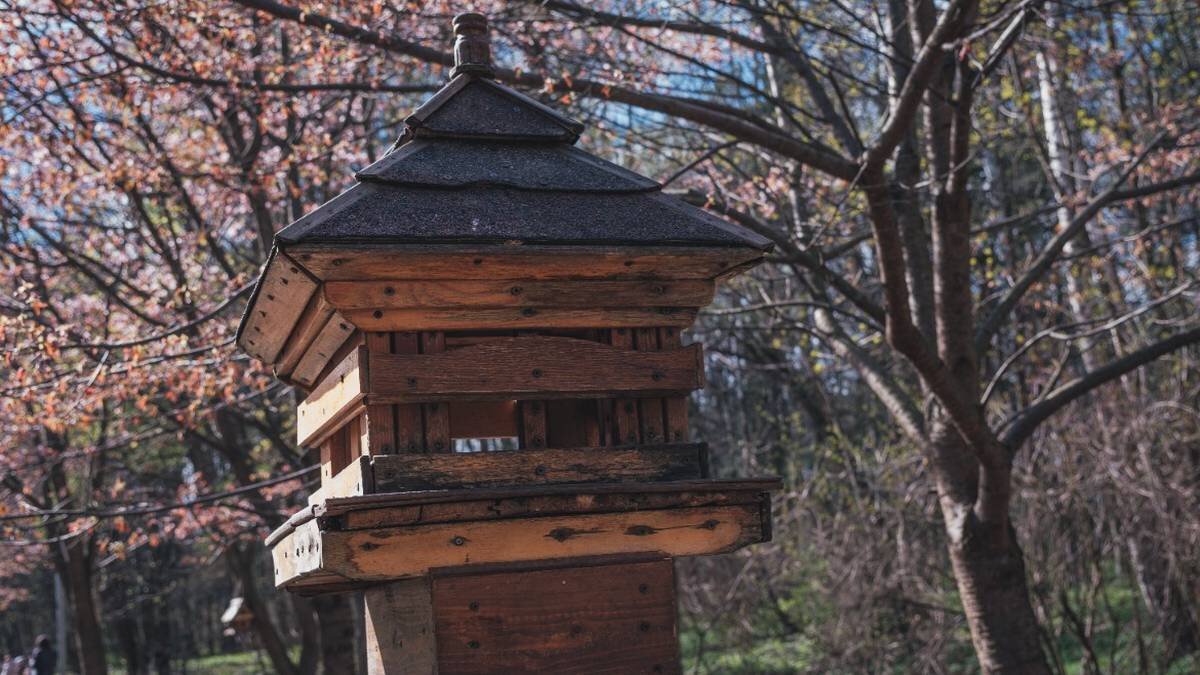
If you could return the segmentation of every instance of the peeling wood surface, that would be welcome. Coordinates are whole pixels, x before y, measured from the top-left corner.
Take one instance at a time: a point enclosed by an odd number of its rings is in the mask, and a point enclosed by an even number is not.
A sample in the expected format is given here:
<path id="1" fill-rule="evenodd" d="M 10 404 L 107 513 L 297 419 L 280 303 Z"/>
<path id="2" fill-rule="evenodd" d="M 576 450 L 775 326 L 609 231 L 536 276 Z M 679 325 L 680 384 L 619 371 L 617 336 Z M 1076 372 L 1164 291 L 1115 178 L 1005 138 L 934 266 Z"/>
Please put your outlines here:
<path id="1" fill-rule="evenodd" d="M 253 357 L 267 364 L 275 363 L 294 326 L 317 288 L 317 284 L 302 267 L 281 252 L 270 260 L 252 304 L 248 309 L 239 339 L 239 346 Z"/>
<path id="2" fill-rule="evenodd" d="M 480 675 L 519 673 L 679 673 L 674 571 L 671 559 L 644 562 L 470 574 L 471 568 L 463 568 L 462 574 L 435 574 L 432 581 L 438 659 L 444 672 Z"/>
<path id="3" fill-rule="evenodd" d="M 595 342 L 563 337 L 529 336 L 499 339 L 437 354 L 405 355 L 371 354 L 368 372 L 368 392 L 372 402 L 383 401 L 403 402 L 441 400 L 452 398 L 524 398 L 597 397 L 617 392 L 650 394 L 689 391 L 703 386 L 702 355 L 699 345 L 663 352 L 628 352 Z"/>
<path id="4" fill-rule="evenodd" d="M 371 462 L 374 478 L 374 489 L 378 492 L 485 487 L 530 484 L 674 481 L 700 479 L 705 447 L 699 443 L 676 446 L 621 448 L 531 449 L 515 451 L 440 455 L 409 454 L 373 457 Z"/>

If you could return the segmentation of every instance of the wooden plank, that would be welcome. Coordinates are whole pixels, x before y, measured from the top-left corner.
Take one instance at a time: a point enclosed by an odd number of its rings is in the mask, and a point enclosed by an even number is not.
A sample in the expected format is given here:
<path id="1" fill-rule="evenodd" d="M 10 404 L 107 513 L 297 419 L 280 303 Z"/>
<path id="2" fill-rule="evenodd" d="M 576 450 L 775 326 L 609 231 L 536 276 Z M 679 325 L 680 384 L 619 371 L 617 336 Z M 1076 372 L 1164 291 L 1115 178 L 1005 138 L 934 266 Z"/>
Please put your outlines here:
<path id="1" fill-rule="evenodd" d="M 320 375 L 337 353 L 339 347 L 348 340 L 354 331 L 354 326 L 338 314 L 334 312 L 313 341 L 290 375 L 290 379 L 310 388 L 315 385 Z"/>
<path id="2" fill-rule="evenodd" d="M 321 467 L 321 479 L 322 487 L 329 484 L 335 475 L 348 465 L 352 457 L 352 432 L 356 432 L 355 425 L 351 423 L 343 426 L 331 434 L 327 438 L 321 445 L 320 453 Z"/>
<path id="3" fill-rule="evenodd" d="M 334 308 L 327 303 L 322 293 L 314 293 L 303 313 L 298 320 L 295 328 L 286 343 L 274 367 L 275 374 L 279 377 L 285 377 L 291 374 L 305 353 L 333 314 Z"/>
<path id="4" fill-rule="evenodd" d="M 424 424 L 424 447 L 426 452 L 441 453 L 453 453 L 453 447 L 450 439 L 449 418 L 448 406 L 442 403 L 432 402 L 422 404 L 422 409 Z M 421 351 L 422 357 L 399 357 L 403 358 L 428 358 L 437 359 L 441 358 L 446 349 L 444 332 L 428 332 L 420 334 Z M 414 375 L 405 375 L 406 380 Z"/>
<path id="5" fill-rule="evenodd" d="M 499 245 L 468 248 L 436 245 L 336 246 L 321 244 L 290 245 L 287 251 L 313 275 L 325 281 L 356 280 L 393 280 L 402 269 L 406 278 L 420 280 L 447 279 L 612 279 L 616 280 L 677 279 L 713 279 L 725 271 L 747 262 L 761 260 L 765 253 L 750 248 L 693 247 L 573 247 L 524 245 L 519 247 Z"/>
<path id="6" fill-rule="evenodd" d="M 367 358 L 365 349 L 359 349 L 350 353 L 297 407 L 297 436 L 299 446 L 311 446 L 319 443 L 352 416 L 361 412 L 363 399 L 366 394 L 366 370 Z"/>
<path id="7" fill-rule="evenodd" d="M 584 513 L 617 513 L 659 509 L 716 506 L 739 504 L 753 505 L 766 504 L 769 513 L 769 498 L 766 493 L 697 491 L 693 492 L 661 493 L 589 494 L 585 498 L 579 495 L 563 494 L 518 498 L 410 505 L 349 512 L 343 516 L 341 529 L 345 530 L 520 518 L 570 515 Z"/>
<path id="8" fill-rule="evenodd" d="M 418 452 L 422 450 L 424 445 L 424 423 L 421 408 L 419 404 L 412 403 L 395 405 L 395 418 L 396 452 Z M 392 334 L 392 352 L 396 354 L 418 354 L 420 350 L 418 333 L 409 332 L 397 332 Z"/>
<path id="9" fill-rule="evenodd" d="M 356 580 L 383 580 L 427 574 L 431 568 L 480 563 L 497 563 L 652 551 L 674 556 L 701 555 L 727 552 L 762 540 L 763 520 L 758 505 L 728 506 L 548 517 L 365 530 L 324 532 L 321 569 Z"/>
<path id="10" fill-rule="evenodd" d="M 320 529 L 318 521 L 314 519 L 299 525 L 288 535 L 272 547 L 272 553 L 275 572 L 275 583 L 277 587 L 308 575 L 327 573 L 322 567 L 322 550 L 323 534 Z"/>
<path id="11" fill-rule="evenodd" d="M 664 423 L 663 398 L 645 398 L 638 401 L 639 427 L 641 442 L 646 443 L 662 443 L 666 437 Z M 640 351 L 659 351 L 658 330 L 654 328 L 643 328 L 634 331 L 636 349 Z"/>
<path id="12" fill-rule="evenodd" d="M 715 284 L 708 280 L 636 280 L 620 281 L 598 280 L 544 280 L 528 279 L 444 280 L 415 281 L 398 279 L 383 281 L 332 281 L 325 284 L 323 298 L 337 310 L 443 308 L 467 307 L 482 308 L 498 308 L 515 307 L 593 309 L 602 298 L 607 307 L 704 307 L 712 302 Z"/>
<path id="13" fill-rule="evenodd" d="M 449 433 L 451 439 L 468 438 L 507 438 L 519 436 L 518 413 L 518 405 L 516 401 L 508 400 L 494 400 L 492 401 L 452 401 L 448 403 Z"/>
<path id="14" fill-rule="evenodd" d="M 611 435 L 613 445 L 636 444 L 638 440 L 639 424 L 637 406 L 635 401 L 626 397 L 618 397 L 613 400 L 612 407 L 612 419 L 613 427 Z M 631 350 L 635 347 L 633 331 L 623 328 L 617 328 L 610 331 L 609 340 L 612 347 L 616 349 Z"/>
<path id="15" fill-rule="evenodd" d="M 368 391 L 372 402 L 405 402 L 446 400 L 454 398 L 551 398 L 574 397 L 590 398 L 618 392 L 632 392 L 650 395 L 687 391 L 703 387 L 700 345 L 664 352 L 629 352 L 591 341 L 560 337 L 530 336 L 499 339 L 442 353 L 414 355 L 372 355 L 368 375 Z"/>
<path id="16" fill-rule="evenodd" d="M 395 406 L 390 404 L 368 404 L 365 411 L 366 419 L 365 424 L 366 436 L 364 455 L 392 454 L 396 449 L 396 418 Z M 371 353 L 389 354 L 392 350 L 392 337 L 390 333 L 375 333 L 365 334 L 365 349 Z"/>
<path id="17" fill-rule="evenodd" d="M 637 484 L 621 483 L 546 485 L 494 488 L 479 488 L 378 494 L 352 498 L 331 498 L 313 512 L 316 517 L 333 518 L 360 510 L 409 505 L 424 505 L 440 503 L 458 503 L 475 500 L 529 499 L 550 495 L 570 495 L 580 497 L 582 502 L 589 502 L 595 495 L 612 494 L 628 494 L 632 495 L 723 492 L 762 493 L 781 489 L 782 484 L 778 478 L 758 478 L 754 479 L 714 479 Z"/>
<path id="18" fill-rule="evenodd" d="M 685 442 L 689 437 L 688 412 L 688 398 L 683 396 L 676 396 L 664 398 L 664 425 L 669 442 Z M 659 339 L 660 347 L 665 350 L 681 348 L 682 344 L 680 329 L 673 327 L 664 327 L 659 329 Z"/>
<path id="19" fill-rule="evenodd" d="M 373 586 L 363 592 L 365 612 L 366 661 L 368 675 L 437 675 L 438 663 L 429 578 L 415 578 Z"/>
<path id="20" fill-rule="evenodd" d="M 552 447 L 596 447 L 601 445 L 599 402 L 594 399 L 563 399 L 547 401 L 547 420 L 546 443 Z"/>
<path id="21" fill-rule="evenodd" d="M 311 296 L 316 292 L 317 284 L 302 267 L 281 252 L 269 260 L 251 304 L 247 311 L 245 322 L 238 337 L 238 345 L 247 353 L 265 363 L 272 364 L 277 361 L 285 343 L 303 312 Z"/>
<path id="22" fill-rule="evenodd" d="M 379 456 L 372 459 L 375 491 L 380 492 L 563 483 L 632 482 L 672 481 L 701 478 L 703 447 L 697 443 L 677 446 L 642 447 L 627 449 L 587 448 L 565 449 L 545 449 L 449 455 L 401 455 Z"/>
<path id="23" fill-rule="evenodd" d="M 645 562 L 492 572 L 484 574 L 435 574 L 432 578 L 433 613 L 439 662 L 443 671 L 471 675 L 497 675 L 513 673 L 605 674 L 648 673 L 680 673 L 676 620 L 674 565 L 668 558 Z"/>
<path id="24" fill-rule="evenodd" d="M 350 323 L 364 331 L 444 331 L 498 329 L 529 329 L 553 327 L 574 328 L 587 328 L 599 326 L 652 327 L 667 325 L 688 327 L 695 323 L 699 308 L 687 307 L 565 309 L 561 308 L 465 308 L 444 309 L 347 309 L 342 313 Z"/>
<path id="25" fill-rule="evenodd" d="M 331 479 L 323 484 L 321 490 L 323 498 L 334 497 L 348 497 L 374 493 L 373 480 L 373 474 L 370 457 L 361 454 L 351 458 L 347 466 L 338 471 Z"/>
<path id="26" fill-rule="evenodd" d="M 521 420 L 519 441 L 521 449 L 538 449 L 545 448 L 547 444 L 547 416 L 546 401 L 521 401 L 519 405 L 521 414 Z"/>

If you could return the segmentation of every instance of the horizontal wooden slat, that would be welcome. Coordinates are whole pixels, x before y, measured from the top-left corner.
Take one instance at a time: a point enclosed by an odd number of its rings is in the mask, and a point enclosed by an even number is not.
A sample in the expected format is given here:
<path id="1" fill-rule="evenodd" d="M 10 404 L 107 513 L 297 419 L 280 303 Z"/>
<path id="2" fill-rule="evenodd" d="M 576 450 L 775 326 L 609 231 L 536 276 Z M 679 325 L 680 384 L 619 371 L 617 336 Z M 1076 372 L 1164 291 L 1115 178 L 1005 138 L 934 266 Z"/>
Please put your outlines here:
<path id="1" fill-rule="evenodd" d="M 519 278 L 552 279 L 712 279 L 729 269 L 765 257 L 762 251 L 745 248 L 689 247 L 627 247 L 499 246 L 464 248 L 460 246 L 334 246 L 318 244 L 288 246 L 288 252 L 315 276 L 326 281 L 375 279 L 388 280 L 397 278 L 399 270 L 408 279 L 510 279 Z"/>
<path id="2" fill-rule="evenodd" d="M 647 327 L 670 326 L 685 328 L 692 325 L 698 315 L 698 309 L 693 307 L 617 308 L 469 308 L 443 309 L 354 309 L 345 311 L 344 315 L 350 323 L 364 331 L 426 331 L 561 328 L 628 327 Z M 596 302 L 604 302 L 604 297 L 598 297 Z"/>
<path id="3" fill-rule="evenodd" d="M 404 505 L 351 511 L 341 516 L 340 529 L 358 529 L 549 516 L 560 516 L 584 513 L 618 513 L 646 510 L 758 503 L 768 499 L 767 493 L 744 491 L 714 491 L 652 492 L 631 490 L 611 493 L 600 492 L 590 486 L 584 493 L 574 494 L 563 491 L 556 494 L 538 494 L 519 497 L 512 496 L 500 498 Z"/>
<path id="4" fill-rule="evenodd" d="M 325 327 L 335 310 L 327 303 L 321 293 L 315 293 L 300 317 L 292 334 L 287 341 L 275 365 L 275 375 L 282 377 L 290 375 L 313 342 Z"/>
<path id="5" fill-rule="evenodd" d="M 442 280 L 332 281 L 325 284 L 323 297 L 337 310 L 378 309 L 480 307 L 486 308 L 527 307 L 594 308 L 601 302 L 611 307 L 702 307 L 712 302 L 715 284 L 708 280 L 649 281 L 499 279 L 495 280 Z"/>
<path id="6" fill-rule="evenodd" d="M 297 433 L 299 445 L 311 447 L 325 438 L 330 433 L 363 407 L 361 402 L 367 391 L 367 352 L 364 347 L 353 351 L 327 375 L 297 408 Z"/>
<path id="7" fill-rule="evenodd" d="M 337 354 L 338 350 L 350 337 L 354 331 L 354 325 L 335 311 L 329 318 L 324 326 L 306 350 L 291 375 L 291 379 L 307 387 L 312 387 L 317 383 L 317 379 Z"/>
<path id="8" fill-rule="evenodd" d="M 246 316 L 239 338 L 239 346 L 250 355 L 267 364 L 273 364 L 277 359 L 294 327 L 317 288 L 317 284 L 300 266 L 283 254 L 276 254 L 269 262 Z"/>
<path id="9" fill-rule="evenodd" d="M 548 449 L 445 455 L 394 455 L 373 457 L 374 491 L 378 493 L 411 490 L 448 489 L 528 484 L 673 481 L 701 478 L 703 444 L 682 444 L 675 446 L 620 448 Z"/>
<path id="10" fill-rule="evenodd" d="M 763 540 L 763 521 L 760 504 L 534 518 L 351 531 L 324 532 L 320 548 L 322 570 L 358 580 L 382 580 L 427 574 L 433 568 L 471 564 L 498 563 L 653 551 L 675 556 L 723 553 Z"/>
<path id="11" fill-rule="evenodd" d="M 616 394 L 633 395 L 656 395 L 684 392 L 703 387 L 702 353 L 699 345 L 658 352 L 630 352 L 599 343 L 571 338 L 538 336 L 499 339 L 437 354 L 371 354 L 368 376 L 368 392 L 372 403 L 446 400 L 456 398 L 526 398 L 599 397 Z"/>

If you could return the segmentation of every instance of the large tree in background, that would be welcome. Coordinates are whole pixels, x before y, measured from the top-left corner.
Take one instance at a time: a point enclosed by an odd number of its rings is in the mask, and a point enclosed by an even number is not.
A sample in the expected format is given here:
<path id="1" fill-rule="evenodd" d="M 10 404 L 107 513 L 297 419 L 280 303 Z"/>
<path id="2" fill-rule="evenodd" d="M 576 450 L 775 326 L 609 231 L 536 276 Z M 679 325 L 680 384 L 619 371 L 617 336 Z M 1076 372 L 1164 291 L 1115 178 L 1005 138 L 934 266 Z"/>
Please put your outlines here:
<path id="1" fill-rule="evenodd" d="M 986 672 L 1042 672 L 1048 669 L 1013 518 L 1013 461 L 1035 454 L 1045 421 L 1162 356 L 1200 342 L 1196 305 L 1198 159 L 1196 8 L 1181 2 L 1083 4 L 909 0 L 869 2 L 530 2 L 473 3 L 493 19 L 498 78 L 588 115 L 593 129 L 585 142 L 607 146 L 613 159 L 653 171 L 697 201 L 775 240 L 773 263 L 726 309 L 766 332 L 785 326 L 792 341 L 768 343 L 780 361 L 801 362 L 819 348 L 854 368 L 853 386 L 867 388 L 922 458 L 936 490 L 953 573 L 979 662 Z M 234 1 L 161 5 L 63 0 L 7 9 L 0 28 L 10 49 L 4 73 L 4 274 L 13 281 L 6 318 L 14 379 L 4 411 L 10 445 L 91 479 L 68 481 L 80 506 L 104 501 L 115 480 L 147 482 L 134 466 L 94 472 L 71 453 L 107 457 L 141 434 L 174 433 L 178 450 L 207 482 L 227 472 L 239 485 L 301 463 L 283 438 L 285 399 L 243 361 L 229 359 L 230 298 L 244 289 L 276 229 L 339 190 L 350 165 L 363 165 L 393 137 L 404 108 L 444 79 L 452 3 Z M 284 508 L 261 499 L 244 505 L 265 520 Z M 1147 573 L 1148 595 L 1172 603 Z M 1144 544 L 1134 557 L 1161 568 Z M 40 503 L 48 511 L 65 496 Z"/>

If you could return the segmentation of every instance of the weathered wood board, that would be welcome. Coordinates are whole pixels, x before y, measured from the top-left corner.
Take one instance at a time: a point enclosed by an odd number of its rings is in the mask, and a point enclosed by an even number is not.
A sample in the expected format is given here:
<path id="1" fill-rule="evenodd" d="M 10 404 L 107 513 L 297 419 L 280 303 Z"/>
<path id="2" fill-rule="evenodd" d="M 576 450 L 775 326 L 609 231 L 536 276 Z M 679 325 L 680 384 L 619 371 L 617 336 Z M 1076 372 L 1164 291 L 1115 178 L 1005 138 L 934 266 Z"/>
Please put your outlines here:
<path id="1" fill-rule="evenodd" d="M 415 490 L 449 489 L 557 483 L 642 482 L 689 480 L 702 478 L 705 448 L 702 444 L 681 444 L 672 446 L 621 448 L 534 449 L 515 451 L 444 455 L 426 454 L 407 454 L 372 457 L 373 489 L 379 493 Z"/>
<path id="2" fill-rule="evenodd" d="M 294 326 L 303 312 L 310 298 L 317 291 L 317 283 L 297 264 L 286 255 L 276 254 L 269 260 L 239 336 L 238 345 L 253 357 L 267 364 L 275 363 Z"/>
<path id="3" fill-rule="evenodd" d="M 498 279 L 418 281 L 400 279 L 381 281 L 332 281 L 325 284 L 323 298 L 337 310 L 486 308 L 530 307 L 592 309 L 600 305 L 608 307 L 702 307 L 712 302 L 715 286 L 710 280 L 632 280 L 622 281 L 600 280 L 514 280 Z"/>
<path id="4" fill-rule="evenodd" d="M 674 567 L 671 559 L 592 565 L 577 560 L 570 566 L 478 572 L 472 567 L 434 572 L 432 579 L 432 596 L 437 655 L 441 672 L 468 675 L 505 675 L 517 673 L 601 674 L 680 673 L 677 639 Z"/>

